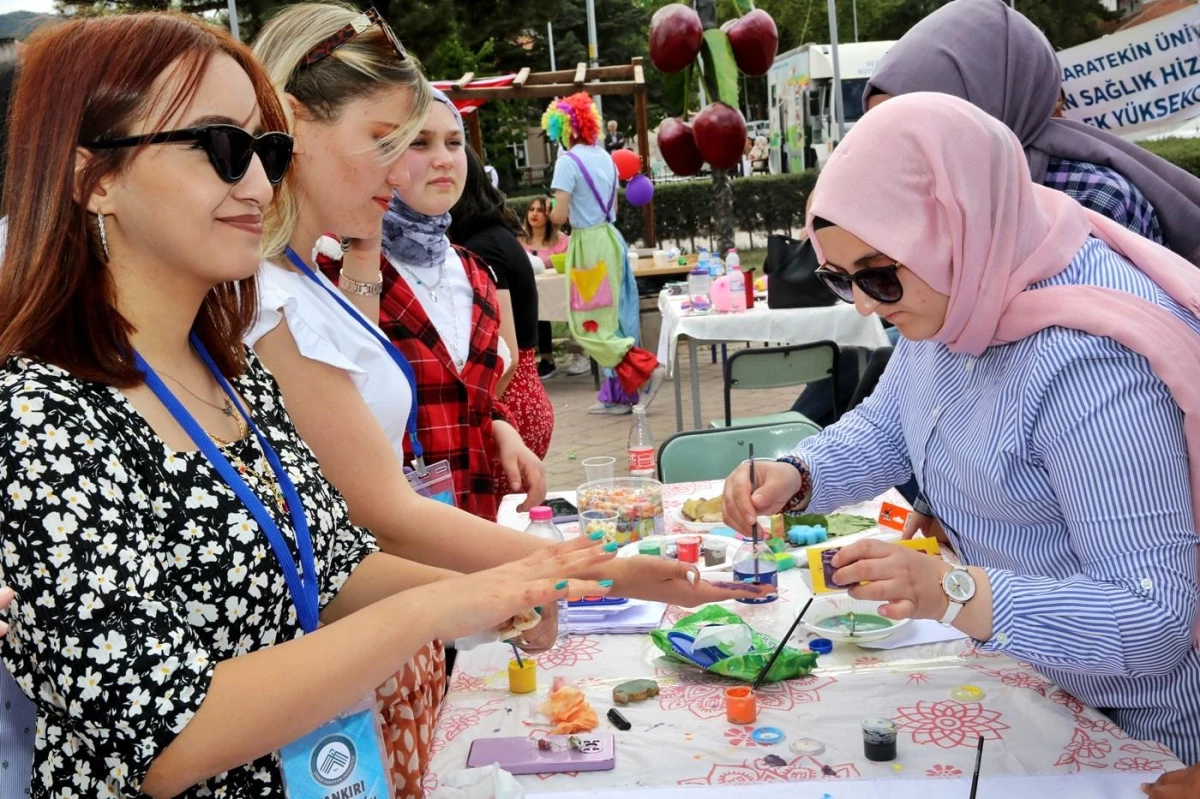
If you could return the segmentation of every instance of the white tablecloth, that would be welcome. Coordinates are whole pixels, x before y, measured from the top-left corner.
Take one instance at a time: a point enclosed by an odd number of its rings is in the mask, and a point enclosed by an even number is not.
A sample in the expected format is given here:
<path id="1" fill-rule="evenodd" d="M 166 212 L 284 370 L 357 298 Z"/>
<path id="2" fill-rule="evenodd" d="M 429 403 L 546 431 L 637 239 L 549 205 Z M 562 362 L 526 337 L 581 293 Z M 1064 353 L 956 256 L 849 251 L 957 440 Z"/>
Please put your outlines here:
<path id="1" fill-rule="evenodd" d="M 538 738 L 548 731 L 536 707 L 546 700 L 552 679 L 562 676 L 582 689 L 600 717 L 599 730 L 616 734 L 616 768 L 610 771 L 519 777 L 528 793 L 635 791 L 651 787 L 726 786 L 752 783 L 814 781 L 788 795 L 802 799 L 819 799 L 825 793 L 839 797 L 845 780 L 962 780 L 971 776 L 978 736 L 986 738 L 983 774 L 989 778 L 1007 775 L 1092 775 L 1145 772 L 1150 782 L 1157 772 L 1182 766 L 1162 745 L 1131 740 L 1108 719 L 1042 677 L 1027 664 L 977 649 L 969 639 L 891 650 L 870 650 L 838 644 L 809 677 L 766 686 L 759 694 L 759 715 L 755 726 L 730 725 L 725 718 L 723 694 L 731 682 L 665 659 L 645 635 L 572 636 L 564 649 L 536 656 L 539 665 L 538 692 L 523 697 L 509 694 L 505 670 L 512 651 L 499 643 L 460 653 L 438 723 L 425 787 L 431 793 L 448 774 L 464 768 L 471 741 L 479 737 L 515 736 Z M 806 571 L 796 569 L 780 574 L 781 599 L 751 623 L 767 634 L 782 635 L 810 593 Z M 874 763 L 864 758 L 860 723 L 865 717 L 893 718 L 899 729 L 898 758 L 894 763 Z M 634 728 L 618 732 L 605 718 L 614 685 L 635 678 L 656 678 L 662 690 L 657 698 L 620 709 Z M 719 493 L 719 483 L 666 485 L 667 532 L 684 532 L 670 517 L 688 495 Z M 788 739 L 774 746 L 757 745 L 749 736 L 756 726 L 775 726 L 785 733 Z M 508 496 L 499 510 L 500 522 L 523 530 L 528 518 L 514 511 L 521 497 Z M 788 745 L 799 736 L 820 739 L 827 748 L 817 757 L 793 754 Z M 979 701 L 961 701 L 950 696 L 953 688 L 974 685 L 985 693 Z M 689 611 L 673 607 L 668 609 L 663 626 L 670 626 Z M 878 502 L 847 510 L 874 515 Z M 1105 797 L 1108 793 L 1066 792 L 1061 795 Z M 981 790 L 980 798 L 1012 795 Z M 742 613 L 749 607 L 730 602 L 731 609 Z M 954 796 L 966 797 L 965 785 Z M 883 535 L 877 529 L 860 535 Z"/>
<path id="2" fill-rule="evenodd" d="M 881 320 L 874 314 L 863 318 L 853 306 L 846 303 L 814 308 L 790 309 L 769 309 L 764 301 L 757 302 L 754 308 L 741 313 L 693 316 L 681 308 L 686 296 L 671 296 L 664 289 L 659 298 L 659 307 L 663 317 L 657 355 L 659 362 L 667 365 L 669 371 L 673 370 L 678 338 L 682 335 L 695 340 L 710 342 L 742 341 L 799 344 L 828 340 L 843 346 L 858 346 L 872 349 L 889 345 Z"/>
<path id="3" fill-rule="evenodd" d="M 552 270 L 536 275 L 536 283 L 538 294 L 539 320 L 564 322 L 568 321 L 568 307 L 565 276 Z"/>

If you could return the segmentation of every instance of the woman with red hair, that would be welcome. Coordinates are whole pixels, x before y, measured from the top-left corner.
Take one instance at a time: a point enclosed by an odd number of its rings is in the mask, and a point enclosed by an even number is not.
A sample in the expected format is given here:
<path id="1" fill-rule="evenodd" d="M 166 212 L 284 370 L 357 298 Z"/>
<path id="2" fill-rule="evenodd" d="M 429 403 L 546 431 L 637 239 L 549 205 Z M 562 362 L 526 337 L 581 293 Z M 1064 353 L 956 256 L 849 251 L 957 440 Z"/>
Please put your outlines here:
<path id="1" fill-rule="evenodd" d="M 549 138 L 568 148 L 556 162 L 552 184 L 555 200 L 550 216 L 556 226 L 570 221 L 572 232 L 565 265 L 569 286 L 569 322 L 572 336 L 594 360 L 606 369 L 608 377 L 590 414 L 626 415 L 637 402 L 648 407 L 666 374 L 652 353 L 636 346 L 639 332 L 638 297 L 625 240 L 615 226 L 618 176 L 610 155 L 598 143 L 601 118 L 588 93 L 581 92 L 550 103 L 541 123 Z"/>

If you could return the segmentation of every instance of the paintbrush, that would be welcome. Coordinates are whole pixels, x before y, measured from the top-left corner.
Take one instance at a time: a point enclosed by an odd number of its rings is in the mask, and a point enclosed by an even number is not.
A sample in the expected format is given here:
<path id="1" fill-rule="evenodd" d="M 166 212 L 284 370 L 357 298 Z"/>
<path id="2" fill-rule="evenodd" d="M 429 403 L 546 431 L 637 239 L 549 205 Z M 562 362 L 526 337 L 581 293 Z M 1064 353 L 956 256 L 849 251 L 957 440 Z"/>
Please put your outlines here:
<path id="1" fill-rule="evenodd" d="M 855 614 L 852 610 L 849 614 L 850 620 L 850 627 L 849 636 L 853 637 L 855 633 L 856 621 Z"/>
<path id="2" fill-rule="evenodd" d="M 976 799 L 977 788 L 980 772 L 982 755 L 984 746 L 984 738 L 981 734 L 978 739 L 978 746 L 970 792 L 969 799 Z"/>
<path id="3" fill-rule="evenodd" d="M 519 668 L 524 669 L 524 664 L 516 644 L 514 643 L 509 643 L 512 648 L 516 659 L 518 663 Z"/>
<path id="4" fill-rule="evenodd" d="M 760 584 L 759 566 L 758 559 L 759 529 L 756 515 L 756 520 L 751 529 L 754 548 L 753 554 L 754 570 L 754 584 Z M 752 494 L 756 488 L 754 458 L 754 448 L 753 443 L 749 443 L 750 475 L 750 480 L 752 488 Z"/>
<path id="5" fill-rule="evenodd" d="M 810 597 L 775 650 L 772 656 L 756 678 L 752 686 L 753 690 L 757 691 L 765 679 L 770 669 L 776 661 L 800 622 L 811 605 L 814 598 Z"/>

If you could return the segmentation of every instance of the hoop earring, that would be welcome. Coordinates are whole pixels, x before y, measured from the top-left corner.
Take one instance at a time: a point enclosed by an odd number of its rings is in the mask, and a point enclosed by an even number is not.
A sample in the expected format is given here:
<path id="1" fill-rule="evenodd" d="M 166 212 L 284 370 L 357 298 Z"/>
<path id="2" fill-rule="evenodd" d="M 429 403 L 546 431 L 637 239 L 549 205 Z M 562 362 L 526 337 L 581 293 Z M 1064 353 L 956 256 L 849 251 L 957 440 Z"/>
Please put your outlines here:
<path id="1" fill-rule="evenodd" d="M 104 214 L 98 212 L 97 219 L 98 230 L 106 264 L 110 259 L 104 218 Z"/>

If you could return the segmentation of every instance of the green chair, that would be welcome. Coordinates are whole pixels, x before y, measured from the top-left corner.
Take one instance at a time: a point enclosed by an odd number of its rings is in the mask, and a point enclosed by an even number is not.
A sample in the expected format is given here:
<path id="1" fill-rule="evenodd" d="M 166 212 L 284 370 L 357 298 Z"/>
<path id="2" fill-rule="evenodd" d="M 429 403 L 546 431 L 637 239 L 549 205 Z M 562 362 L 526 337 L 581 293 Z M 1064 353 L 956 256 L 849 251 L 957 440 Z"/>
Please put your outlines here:
<path id="1" fill-rule="evenodd" d="M 800 412 L 790 411 L 732 419 L 731 394 L 733 390 L 774 388 L 803 385 L 832 378 L 834 395 L 834 408 L 840 410 L 842 406 L 839 396 L 839 348 L 832 340 L 800 345 L 742 349 L 729 357 L 724 370 L 724 419 L 711 420 L 710 428 L 754 426 L 790 422 L 814 423 Z"/>
<path id="2" fill-rule="evenodd" d="M 688 482 L 723 479 L 748 457 L 748 446 L 753 443 L 756 458 L 775 458 L 788 454 L 800 440 L 820 432 L 820 428 L 811 422 L 805 421 L 767 425 L 687 431 L 672 435 L 663 442 L 657 453 L 657 470 L 659 479 L 665 483 Z"/>

